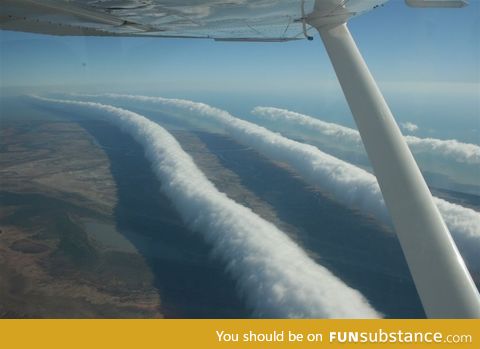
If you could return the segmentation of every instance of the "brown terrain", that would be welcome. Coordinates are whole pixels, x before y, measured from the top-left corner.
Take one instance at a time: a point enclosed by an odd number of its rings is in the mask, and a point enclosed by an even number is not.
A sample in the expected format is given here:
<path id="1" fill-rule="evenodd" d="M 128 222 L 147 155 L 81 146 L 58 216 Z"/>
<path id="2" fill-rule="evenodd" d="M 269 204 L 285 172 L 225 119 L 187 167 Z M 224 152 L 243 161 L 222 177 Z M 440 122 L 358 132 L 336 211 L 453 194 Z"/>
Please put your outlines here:
<path id="1" fill-rule="evenodd" d="M 74 122 L 50 118 L 45 120 L 31 119 L 24 115 L 20 118 L 9 119 L 2 116 L 0 130 L 0 316 L 5 318 L 78 317 L 162 317 L 160 299 L 157 291 L 152 285 L 152 274 L 143 258 L 129 241 L 116 231 L 113 212 L 116 201 L 116 187 L 111 174 L 109 161 L 104 152 L 84 129 Z"/>

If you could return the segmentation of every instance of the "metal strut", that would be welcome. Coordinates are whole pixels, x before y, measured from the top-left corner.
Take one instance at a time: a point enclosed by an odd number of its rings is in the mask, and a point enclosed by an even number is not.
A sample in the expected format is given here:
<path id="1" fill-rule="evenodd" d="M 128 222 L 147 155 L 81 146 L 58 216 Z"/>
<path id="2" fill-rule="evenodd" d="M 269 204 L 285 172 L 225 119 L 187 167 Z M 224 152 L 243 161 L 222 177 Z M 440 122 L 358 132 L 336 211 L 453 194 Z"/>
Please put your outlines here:
<path id="1" fill-rule="evenodd" d="M 358 128 L 379 184 L 423 306 L 428 318 L 480 318 L 480 295 L 450 234 L 435 204 L 423 177 L 396 123 L 392 114 L 359 51 L 345 23 L 335 25 L 316 22 L 314 18 L 309 18 L 309 24 L 317 28 L 324 43 Z"/>

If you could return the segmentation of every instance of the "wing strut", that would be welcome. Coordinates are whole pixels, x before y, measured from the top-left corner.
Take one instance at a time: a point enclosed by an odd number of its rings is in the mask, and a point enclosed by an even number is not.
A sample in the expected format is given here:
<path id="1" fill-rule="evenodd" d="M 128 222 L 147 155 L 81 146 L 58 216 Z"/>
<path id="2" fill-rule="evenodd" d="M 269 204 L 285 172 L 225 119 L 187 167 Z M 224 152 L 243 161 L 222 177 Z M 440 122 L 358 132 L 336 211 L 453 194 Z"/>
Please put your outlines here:
<path id="1" fill-rule="evenodd" d="M 313 12 L 309 17 L 309 24 L 317 28 L 324 43 L 358 128 L 381 189 L 418 292 L 427 316 L 431 318 L 480 318 L 480 295 L 434 202 L 422 175 L 396 123 L 392 114 L 359 51 L 345 23 L 337 24 L 325 23 L 324 18 L 316 19 Z"/>

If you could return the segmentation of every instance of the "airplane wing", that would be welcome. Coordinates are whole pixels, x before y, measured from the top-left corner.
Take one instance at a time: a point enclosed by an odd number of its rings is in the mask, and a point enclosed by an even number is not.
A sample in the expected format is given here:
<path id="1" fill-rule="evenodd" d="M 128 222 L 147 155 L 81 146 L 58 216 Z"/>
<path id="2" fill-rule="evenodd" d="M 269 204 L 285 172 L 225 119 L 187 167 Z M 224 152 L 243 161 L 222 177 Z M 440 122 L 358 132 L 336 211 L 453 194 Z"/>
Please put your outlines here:
<path id="1" fill-rule="evenodd" d="M 247 41 L 285 41 L 306 38 L 311 28 L 305 21 L 305 17 L 315 9 L 320 11 L 327 17 L 343 16 L 348 18 L 372 9 L 388 0 L 322 0 L 315 5 L 315 0 L 187 0 L 183 1 L 173 0 L 1 0 L 0 5 L 0 29 L 58 35 L 109 36 L 135 36 L 183 38 L 208 38 L 220 40 Z"/>

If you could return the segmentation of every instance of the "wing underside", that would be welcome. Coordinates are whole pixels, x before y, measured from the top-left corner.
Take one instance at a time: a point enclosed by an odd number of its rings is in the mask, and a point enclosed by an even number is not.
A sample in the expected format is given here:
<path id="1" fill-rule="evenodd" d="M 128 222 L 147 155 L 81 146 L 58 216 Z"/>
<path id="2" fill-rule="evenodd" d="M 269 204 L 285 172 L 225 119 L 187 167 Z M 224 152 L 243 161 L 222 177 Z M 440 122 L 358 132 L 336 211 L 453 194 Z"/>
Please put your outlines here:
<path id="1" fill-rule="evenodd" d="M 369 10 L 386 0 L 319 0 L 315 6 L 315 0 L 173 0 L 1 0 L 0 5 L 0 29 L 59 35 L 113 36 L 130 36 L 186 38 L 210 38 L 220 40 L 251 41 L 285 41 L 305 38 L 310 27 L 305 25 L 304 17 L 319 7 L 325 16 L 334 16 L 341 15 L 350 17 Z"/>

